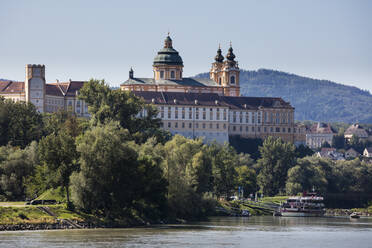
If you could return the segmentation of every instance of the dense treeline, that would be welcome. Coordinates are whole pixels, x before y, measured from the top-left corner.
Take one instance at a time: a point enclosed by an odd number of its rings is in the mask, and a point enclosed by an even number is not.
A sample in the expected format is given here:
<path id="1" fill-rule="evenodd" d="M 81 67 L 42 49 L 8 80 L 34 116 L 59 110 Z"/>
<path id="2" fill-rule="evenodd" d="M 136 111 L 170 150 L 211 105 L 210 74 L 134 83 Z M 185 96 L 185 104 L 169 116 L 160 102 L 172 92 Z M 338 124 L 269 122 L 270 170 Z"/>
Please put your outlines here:
<path id="1" fill-rule="evenodd" d="M 368 108 L 372 102 L 372 96 L 369 91 L 362 90 L 356 87 L 339 84 L 325 80 L 319 80 L 278 71 L 266 69 L 260 69 L 256 71 L 241 70 L 240 77 L 241 94 L 245 96 L 281 97 L 285 100 L 290 102 L 296 109 L 295 114 L 295 119 L 300 121 L 307 120 L 333 122 L 356 123 L 354 122 L 367 123 L 372 123 L 372 112 Z M 209 78 L 209 73 L 204 73 L 197 76 Z"/>
<path id="2" fill-rule="evenodd" d="M 205 216 L 214 209 L 217 199 L 230 197 L 238 193 L 246 198 L 258 191 L 265 195 L 296 194 L 314 188 L 322 193 L 371 193 L 371 182 L 372 165 L 356 160 L 348 162 L 336 162 L 308 157 L 312 153 L 305 147 L 298 147 L 270 137 L 263 142 L 254 140 L 250 146 L 255 154 L 254 160 L 248 153 L 238 153 L 231 145 L 214 143 L 206 144 L 200 139 L 191 140 L 178 135 L 173 136 L 159 128 L 160 120 L 156 118 L 156 109 L 130 93 L 118 90 L 110 90 L 104 81 L 92 80 L 81 89 L 79 97 L 89 104 L 90 119 L 77 118 L 74 114 L 62 111 L 51 114 L 39 115 L 31 105 L 1 99 L 0 113 L 8 113 L 0 119 L 0 132 L 13 134 L 3 137 L 0 149 L 0 201 L 10 201 L 32 199 L 51 188 L 63 188 L 65 193 L 67 205 L 101 217 L 111 222 L 119 222 L 127 217 L 153 220 L 182 218 L 187 219 L 200 218 Z M 138 114 L 143 108 L 149 113 L 144 117 Z M 21 127 L 38 127 L 25 130 Z M 15 123 L 14 127 L 7 123 Z"/>

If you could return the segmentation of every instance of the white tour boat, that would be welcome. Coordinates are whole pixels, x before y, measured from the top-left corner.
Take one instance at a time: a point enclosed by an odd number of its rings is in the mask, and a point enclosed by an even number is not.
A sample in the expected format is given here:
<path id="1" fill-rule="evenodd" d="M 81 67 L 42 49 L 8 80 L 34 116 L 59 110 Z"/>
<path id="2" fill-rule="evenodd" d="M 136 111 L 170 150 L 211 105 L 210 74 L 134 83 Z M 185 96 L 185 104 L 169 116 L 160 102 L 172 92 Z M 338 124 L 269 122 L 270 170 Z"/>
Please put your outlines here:
<path id="1" fill-rule="evenodd" d="M 325 210 L 323 201 L 323 197 L 317 196 L 316 193 L 309 193 L 302 196 L 297 196 L 288 198 L 284 203 L 282 203 L 279 209 L 280 216 L 297 217 L 320 217 L 325 214 Z"/>

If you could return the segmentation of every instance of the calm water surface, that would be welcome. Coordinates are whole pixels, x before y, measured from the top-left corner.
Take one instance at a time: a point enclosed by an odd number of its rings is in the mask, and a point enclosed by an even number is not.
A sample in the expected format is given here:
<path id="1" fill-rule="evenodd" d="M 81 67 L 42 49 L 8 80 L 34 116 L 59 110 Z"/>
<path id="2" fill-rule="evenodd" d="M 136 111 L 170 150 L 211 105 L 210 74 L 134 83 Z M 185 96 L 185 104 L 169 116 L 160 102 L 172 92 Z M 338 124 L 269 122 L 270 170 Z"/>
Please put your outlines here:
<path id="1" fill-rule="evenodd" d="M 279 248 L 283 247 L 320 248 L 334 247 L 341 248 L 345 247 L 362 248 L 372 248 L 372 219 L 351 220 L 347 218 L 311 218 L 277 217 L 266 216 L 249 218 L 229 217 L 212 218 L 207 222 L 201 222 L 184 225 L 165 225 L 149 228 L 111 229 L 69 230 L 39 231 L 0 232 L 0 247 L 90 247 L 175 247 L 179 248 L 194 247 L 272 247 Z"/>

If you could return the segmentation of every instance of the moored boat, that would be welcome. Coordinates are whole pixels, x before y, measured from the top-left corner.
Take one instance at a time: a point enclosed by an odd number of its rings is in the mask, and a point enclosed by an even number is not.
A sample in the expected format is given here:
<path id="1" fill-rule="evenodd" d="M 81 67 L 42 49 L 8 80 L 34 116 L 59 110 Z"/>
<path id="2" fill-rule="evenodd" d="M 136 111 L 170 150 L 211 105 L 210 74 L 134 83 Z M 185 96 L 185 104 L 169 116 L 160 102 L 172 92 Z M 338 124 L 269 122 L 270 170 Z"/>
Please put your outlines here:
<path id="1" fill-rule="evenodd" d="M 296 196 L 288 198 L 284 203 L 282 203 L 279 209 L 281 216 L 290 217 L 319 217 L 324 216 L 325 212 L 324 204 L 323 202 L 324 198 L 315 194 L 317 193 L 309 193 L 302 196 Z"/>
<path id="2" fill-rule="evenodd" d="M 350 218 L 356 219 L 360 218 L 360 217 L 359 213 L 355 212 L 354 211 L 351 215 L 350 213 Z"/>

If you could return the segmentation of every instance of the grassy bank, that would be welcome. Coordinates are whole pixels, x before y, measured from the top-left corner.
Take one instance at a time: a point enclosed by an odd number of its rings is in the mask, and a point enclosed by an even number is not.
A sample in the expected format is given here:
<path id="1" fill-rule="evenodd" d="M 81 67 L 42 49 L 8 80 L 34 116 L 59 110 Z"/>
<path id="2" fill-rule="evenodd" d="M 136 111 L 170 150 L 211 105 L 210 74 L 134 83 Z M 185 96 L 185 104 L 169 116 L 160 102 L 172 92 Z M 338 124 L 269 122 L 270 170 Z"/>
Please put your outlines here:
<path id="1" fill-rule="evenodd" d="M 66 209 L 65 205 L 54 205 L 46 206 L 57 216 L 52 216 L 37 208 L 37 206 L 13 206 L 5 206 L 11 203 L 2 203 L 0 207 L 0 224 L 4 225 L 27 224 L 35 224 L 46 223 L 50 224 L 57 223 L 59 219 L 66 219 L 79 222 L 85 222 L 92 219 L 92 217 L 81 213 L 75 212 L 70 211 Z"/>

